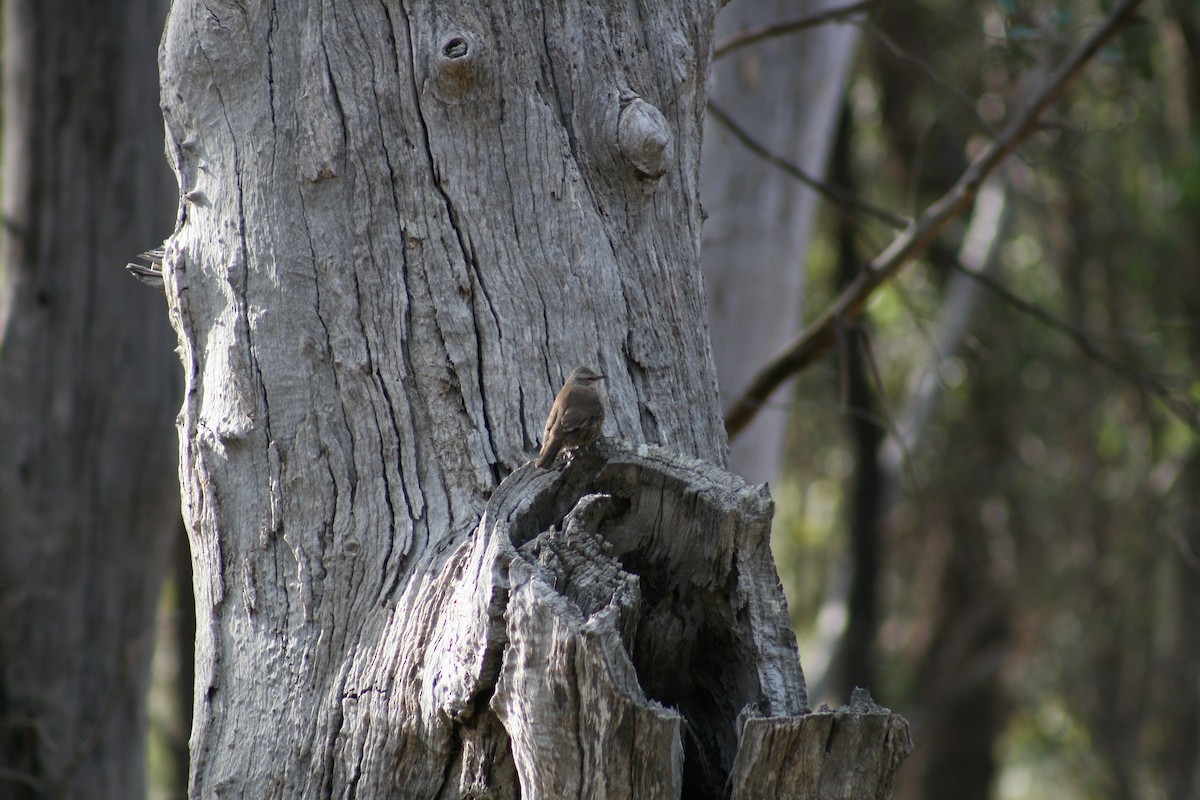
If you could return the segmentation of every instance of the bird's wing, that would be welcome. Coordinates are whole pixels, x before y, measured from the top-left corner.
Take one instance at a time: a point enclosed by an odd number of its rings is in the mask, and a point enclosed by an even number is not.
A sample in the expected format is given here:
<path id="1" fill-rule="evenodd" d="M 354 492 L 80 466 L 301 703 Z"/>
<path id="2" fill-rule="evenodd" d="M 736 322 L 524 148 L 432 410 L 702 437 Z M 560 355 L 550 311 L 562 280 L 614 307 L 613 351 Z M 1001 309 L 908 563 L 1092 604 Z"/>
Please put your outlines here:
<path id="1" fill-rule="evenodd" d="M 588 424 L 601 413 L 601 407 L 598 395 L 594 391 L 584 390 L 571 393 L 577 396 L 570 397 L 567 410 L 562 416 L 560 425 L 564 431 L 573 432 Z"/>
<path id="2" fill-rule="evenodd" d="M 556 398 L 546 422 L 543 432 L 542 440 L 543 444 L 549 440 L 552 431 L 557 423 L 562 412 L 562 404 Z"/>
<path id="3" fill-rule="evenodd" d="M 580 409 L 574 407 L 567 410 L 562 417 L 561 426 L 564 432 L 574 432 L 584 425 L 593 416 Z"/>

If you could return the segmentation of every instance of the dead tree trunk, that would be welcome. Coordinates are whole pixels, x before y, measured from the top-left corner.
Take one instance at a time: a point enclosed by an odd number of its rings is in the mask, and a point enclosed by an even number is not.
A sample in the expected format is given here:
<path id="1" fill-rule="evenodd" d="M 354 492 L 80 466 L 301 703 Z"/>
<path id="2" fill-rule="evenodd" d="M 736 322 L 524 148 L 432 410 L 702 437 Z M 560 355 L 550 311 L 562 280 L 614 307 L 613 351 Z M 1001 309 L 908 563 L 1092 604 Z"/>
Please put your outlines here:
<path id="1" fill-rule="evenodd" d="M 154 613 L 180 511 L 171 425 L 178 399 L 178 368 L 159 300 L 125 276 L 120 265 L 132 254 L 157 242 L 176 205 L 169 174 L 163 163 L 154 52 L 167 5 L 149 0 L 102 0 L 83 4 L 58 0 L 5 0 L 4 13 L 3 227 L 0 231 L 0 796 L 128 800 L 142 795 L 146 682 L 154 635 Z"/>
<path id="2" fill-rule="evenodd" d="M 770 505 L 764 494 L 723 473 L 725 446 L 699 276 L 699 143 L 715 5 L 650 2 L 625 6 L 525 3 L 490 9 L 471 2 L 274 4 L 176 0 L 164 39 L 162 60 L 169 147 L 186 202 L 165 258 L 167 294 L 188 382 L 180 427 L 185 508 L 197 577 L 198 655 L 191 791 L 194 795 L 384 797 L 724 797 L 734 774 L 761 775 L 779 766 L 761 758 L 807 707 L 798 657 L 767 545 Z M 608 440 L 554 472 L 526 466 L 558 383 L 578 363 L 608 374 Z M 738 743 L 752 724 L 761 747 L 749 754 Z M 879 739 L 877 753 L 903 752 Z"/>

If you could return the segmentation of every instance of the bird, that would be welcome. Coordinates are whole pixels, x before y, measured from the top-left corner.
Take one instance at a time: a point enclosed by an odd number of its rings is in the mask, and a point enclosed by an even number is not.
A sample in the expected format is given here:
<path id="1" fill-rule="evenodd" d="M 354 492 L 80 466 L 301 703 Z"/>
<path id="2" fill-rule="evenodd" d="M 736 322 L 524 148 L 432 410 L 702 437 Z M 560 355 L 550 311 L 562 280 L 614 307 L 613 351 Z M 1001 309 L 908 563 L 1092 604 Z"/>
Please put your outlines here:
<path id="1" fill-rule="evenodd" d="M 573 370 L 556 396 L 544 428 L 543 442 L 535 465 L 541 469 L 549 469 L 562 448 L 575 448 L 589 444 L 598 438 L 603 427 L 605 413 L 600 391 L 597 387 L 598 381 L 606 377 L 587 367 L 579 366 Z"/>

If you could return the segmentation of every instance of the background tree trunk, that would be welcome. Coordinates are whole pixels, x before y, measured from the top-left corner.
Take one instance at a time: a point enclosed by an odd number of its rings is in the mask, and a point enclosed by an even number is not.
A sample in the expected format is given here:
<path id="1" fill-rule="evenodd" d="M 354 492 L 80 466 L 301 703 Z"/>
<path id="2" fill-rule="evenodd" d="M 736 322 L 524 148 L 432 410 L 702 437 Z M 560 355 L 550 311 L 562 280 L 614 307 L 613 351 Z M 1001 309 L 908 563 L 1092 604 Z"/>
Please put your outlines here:
<path id="1" fill-rule="evenodd" d="M 723 797 L 748 719 L 765 743 L 807 706 L 795 643 L 766 543 L 770 503 L 724 472 L 725 441 L 706 329 L 699 268 L 698 151 L 715 6 L 654 2 L 618 7 L 529 3 L 495 12 L 472 3 L 264 5 L 177 0 L 168 23 L 162 57 L 169 149 L 186 202 L 165 259 L 167 294 L 188 381 L 180 424 L 185 511 L 197 577 L 197 683 L 191 787 L 192 795 L 408 797 L 517 796 L 527 797 Z M 525 467 L 558 384 L 580 362 L 608 374 L 608 434 L 671 449 L 604 444 L 560 472 Z M 875 746 L 894 765 L 898 751 L 880 738 Z"/>
<path id="2" fill-rule="evenodd" d="M 128 279 L 120 267 L 131 255 L 157 243 L 171 217 L 174 193 L 161 159 L 161 126 L 156 109 L 155 48 L 166 5 L 150 0 L 106 0 L 89 4 L 12 0 L 4 3 L 3 225 L 0 241 L 0 796 L 133 799 L 143 793 L 144 696 L 157 599 L 178 517 L 178 492 L 170 430 L 178 389 L 178 372 L 160 299 Z"/>
<path id="3" fill-rule="evenodd" d="M 849 578 L 845 582 L 846 625 L 828 673 L 832 697 L 847 697 L 855 687 L 875 685 L 875 642 L 880 616 L 880 578 L 883 562 L 881 527 L 888 481 L 877 454 L 884 437 L 886 409 L 876 396 L 881 389 L 874 380 L 879 368 L 868 363 L 868 354 L 872 352 L 871 321 L 866 313 L 857 322 L 846 324 L 839 349 L 839 381 L 844 390 L 845 422 L 855 465 L 847 492 L 847 555 Z M 847 208 L 839 208 L 834 215 L 837 244 L 837 288 L 849 285 L 867 265 L 857 249 L 856 237 L 860 235 L 859 224 Z M 859 193 L 851 168 L 852 114 L 844 102 L 831 167 L 832 182 L 850 193 Z"/>
<path id="4" fill-rule="evenodd" d="M 1170 610 L 1159 635 L 1167 641 L 1160 667 L 1151 670 L 1153 686 L 1149 697 L 1163 712 L 1166 732 L 1155 767 L 1163 773 L 1167 797 L 1200 796 L 1200 690 L 1195 681 L 1195 665 L 1200 659 L 1200 617 L 1194 610 L 1200 607 L 1200 501 L 1200 450 L 1194 450 L 1181 469 L 1179 498 L 1173 511 L 1175 534 L 1172 538 Z M 1177 118 L 1174 165 L 1195 164 L 1196 145 L 1200 140 L 1200 8 L 1183 0 L 1172 0 L 1168 7 L 1179 32 L 1180 83 L 1173 89 L 1182 95 L 1181 113 Z M 1177 299 L 1179 315 L 1188 320 L 1200 319 L 1200 274 L 1194 269 L 1172 270 L 1168 291 Z M 1193 203 L 1184 217 L 1179 244 L 1180 263 L 1195 265 L 1200 263 L 1200 205 Z M 1200 328 L 1192 325 L 1187 340 L 1187 355 L 1192 364 L 1200 363 Z"/>
<path id="5" fill-rule="evenodd" d="M 710 121 L 705 128 L 703 203 L 709 216 L 704 229 L 703 265 L 708 294 L 713 346 L 723 396 L 738 397 L 757 368 L 798 332 L 802 318 L 807 253 L 819 196 L 792 176 L 753 155 L 717 122 Z M 775 38 L 734 51 L 714 65 L 713 101 L 773 153 L 787 159 L 818 180 L 824 176 L 859 35 L 854 26 L 830 24 L 799 34 Z M 753 482 L 776 480 L 781 466 L 786 425 L 791 415 L 786 392 L 778 394 L 778 406 L 764 409 L 749 428 L 731 444 L 731 469 Z M 733 3 L 721 14 L 718 30 L 722 38 L 748 27 L 792 20 L 839 4 L 834 0 L 758 0 L 752 3 Z"/>

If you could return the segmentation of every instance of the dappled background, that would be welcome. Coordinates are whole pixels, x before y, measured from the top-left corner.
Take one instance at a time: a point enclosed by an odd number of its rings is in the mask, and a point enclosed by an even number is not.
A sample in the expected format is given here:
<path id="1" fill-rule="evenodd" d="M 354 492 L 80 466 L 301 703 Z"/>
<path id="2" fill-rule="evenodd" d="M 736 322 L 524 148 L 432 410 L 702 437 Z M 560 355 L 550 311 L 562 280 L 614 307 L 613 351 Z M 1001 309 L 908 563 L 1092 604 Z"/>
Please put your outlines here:
<path id="1" fill-rule="evenodd" d="M 833 350 L 769 402 L 789 415 L 782 466 L 770 486 L 778 504 L 774 541 L 814 702 L 843 702 L 854 684 L 868 684 L 878 701 L 909 716 L 917 751 L 901 769 L 903 798 L 1192 798 L 1200 795 L 1200 618 L 1200 474 L 1195 405 L 1200 393 L 1200 5 L 1170 1 L 1145 6 L 1142 18 L 1101 51 L 1053 107 L 1046 124 L 987 184 L 977 204 L 897 279 L 876 292 L 860 320 L 846 323 Z M 786 267 L 807 274 L 803 319 L 812 320 L 856 272 L 895 237 L 897 220 L 911 219 L 951 187 L 975 155 L 1108 9 L 1107 4 L 978 1 L 878 3 L 853 24 L 861 36 L 846 92 L 840 129 L 822 182 L 844 202 L 822 201 L 809 248 Z M 753 119 L 736 121 L 753 135 Z"/>

